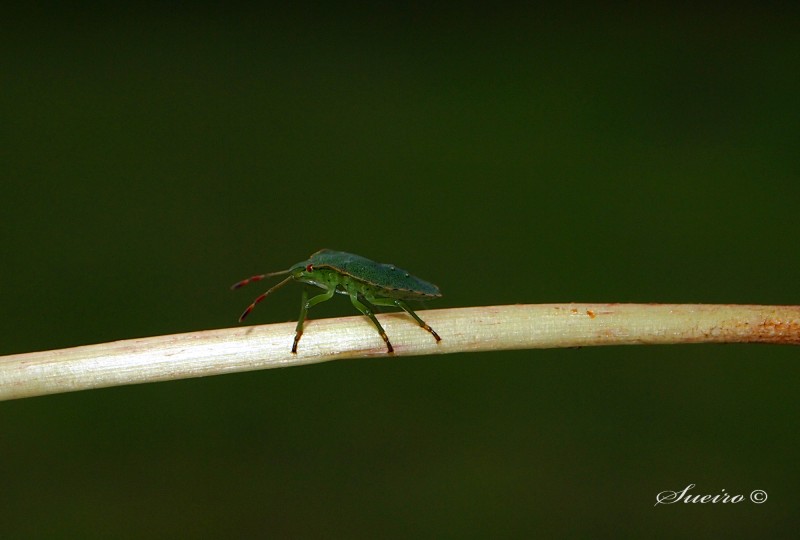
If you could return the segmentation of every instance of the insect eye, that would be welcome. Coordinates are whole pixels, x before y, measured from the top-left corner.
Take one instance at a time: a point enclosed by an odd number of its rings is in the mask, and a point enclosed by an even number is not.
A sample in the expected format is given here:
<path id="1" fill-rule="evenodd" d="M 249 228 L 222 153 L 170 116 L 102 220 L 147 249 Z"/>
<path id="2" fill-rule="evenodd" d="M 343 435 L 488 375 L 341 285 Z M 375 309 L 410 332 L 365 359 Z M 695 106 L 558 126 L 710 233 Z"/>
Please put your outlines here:
<path id="1" fill-rule="evenodd" d="M 307 265 L 305 269 L 307 273 L 308 272 L 312 272 L 313 271 L 313 267 L 310 263 L 309 265 Z"/>

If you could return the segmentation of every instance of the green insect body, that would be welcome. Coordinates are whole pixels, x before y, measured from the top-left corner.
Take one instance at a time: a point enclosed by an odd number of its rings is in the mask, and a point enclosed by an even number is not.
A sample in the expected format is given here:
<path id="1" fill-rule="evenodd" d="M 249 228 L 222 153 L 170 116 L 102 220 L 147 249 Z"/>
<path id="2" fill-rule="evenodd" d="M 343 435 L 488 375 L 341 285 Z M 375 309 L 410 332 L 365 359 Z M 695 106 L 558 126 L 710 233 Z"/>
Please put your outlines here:
<path id="1" fill-rule="evenodd" d="M 412 316 L 420 326 L 432 334 L 438 343 L 442 338 L 406 304 L 405 300 L 420 300 L 438 298 L 441 294 L 437 286 L 416 277 L 394 265 L 378 263 L 363 257 L 345 252 L 323 249 L 313 254 L 305 261 L 299 262 L 287 270 L 254 276 L 234 284 L 231 288 L 237 289 L 252 282 L 279 275 L 290 274 L 285 279 L 255 299 L 242 314 L 239 320 L 243 321 L 256 305 L 273 292 L 294 280 L 324 289 L 324 293 L 308 298 L 308 291 L 304 288 L 302 296 L 301 309 L 291 353 L 296 353 L 298 344 L 303 332 L 303 326 L 308 310 L 318 303 L 329 300 L 337 293 L 347 295 L 355 307 L 372 321 L 385 343 L 390 354 L 394 350 L 383 328 L 374 314 L 374 306 L 390 306 L 402 309 Z"/>

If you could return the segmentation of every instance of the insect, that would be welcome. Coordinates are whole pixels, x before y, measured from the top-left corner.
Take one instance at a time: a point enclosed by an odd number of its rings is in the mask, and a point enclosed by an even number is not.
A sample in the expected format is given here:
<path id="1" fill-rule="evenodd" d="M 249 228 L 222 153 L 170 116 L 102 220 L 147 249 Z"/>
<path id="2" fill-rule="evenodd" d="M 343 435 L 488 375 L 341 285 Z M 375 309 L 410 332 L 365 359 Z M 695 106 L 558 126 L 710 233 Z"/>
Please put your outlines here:
<path id="1" fill-rule="evenodd" d="M 303 288 L 301 309 L 291 352 L 296 354 L 298 343 L 303 333 L 303 326 L 308 310 L 315 305 L 331 299 L 335 293 L 347 295 L 354 307 L 372 321 L 386 345 L 390 354 L 394 349 L 383 328 L 374 314 L 374 306 L 397 306 L 412 316 L 421 327 L 431 333 L 438 343 L 441 337 L 406 304 L 405 300 L 418 300 L 438 298 L 441 294 L 438 287 L 412 275 L 408 272 L 390 264 L 381 264 L 355 254 L 327 249 L 323 249 L 311 255 L 307 260 L 297 263 L 286 270 L 254 276 L 236 283 L 230 288 L 234 290 L 253 282 L 271 277 L 288 274 L 286 278 L 256 298 L 245 310 L 239 318 L 241 323 L 257 305 L 269 295 L 293 280 L 323 288 L 325 292 L 309 299 L 307 288 Z"/>

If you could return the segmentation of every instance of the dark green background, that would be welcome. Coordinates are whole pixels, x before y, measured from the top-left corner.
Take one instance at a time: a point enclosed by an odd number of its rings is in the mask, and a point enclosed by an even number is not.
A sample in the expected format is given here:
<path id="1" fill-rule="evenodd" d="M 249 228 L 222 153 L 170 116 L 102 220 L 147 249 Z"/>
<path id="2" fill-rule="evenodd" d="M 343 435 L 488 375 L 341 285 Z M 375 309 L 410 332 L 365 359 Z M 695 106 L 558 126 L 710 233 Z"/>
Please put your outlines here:
<path id="1" fill-rule="evenodd" d="M 800 304 L 798 272 L 798 129 L 800 125 L 800 22 L 797 11 L 698 4 L 659 10 L 573 7 L 525 10 L 421 3 L 399 7 L 359 4 L 182 8 L 52 9 L 4 14 L 0 54 L 0 238 L 2 242 L 0 355 L 229 326 L 261 287 L 232 294 L 229 284 L 254 273 L 285 268 L 323 246 L 398 264 L 439 285 L 446 296 L 432 307 L 578 301 Z M 648 536 L 792 537 L 798 526 L 799 351 L 789 346 L 698 346 L 584 348 L 351 361 L 33 398 L 0 404 L 0 526 L 4 538 L 283 537 L 518 537 L 538 533 L 551 537 Z M 692 482 L 698 494 L 769 492 L 766 504 L 653 506 L 657 492 L 681 489 Z M 295 319 L 298 288 L 271 297 L 251 316 L 254 324 Z M 317 318 L 355 313 L 340 298 L 311 312 Z"/>

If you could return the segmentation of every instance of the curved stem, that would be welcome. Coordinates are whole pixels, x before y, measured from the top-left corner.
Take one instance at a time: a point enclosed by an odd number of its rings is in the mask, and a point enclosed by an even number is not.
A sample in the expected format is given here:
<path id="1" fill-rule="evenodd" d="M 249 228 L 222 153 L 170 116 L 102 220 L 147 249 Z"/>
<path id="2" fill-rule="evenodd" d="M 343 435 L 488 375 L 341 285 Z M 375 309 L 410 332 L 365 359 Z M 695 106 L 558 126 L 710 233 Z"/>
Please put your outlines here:
<path id="1" fill-rule="evenodd" d="M 443 337 L 439 343 L 404 313 L 381 314 L 378 318 L 395 345 L 394 354 L 387 354 L 384 343 L 369 320 L 362 316 L 308 321 L 297 354 L 291 354 L 295 323 L 241 327 L 126 340 L 71 348 L 0 357 L 0 400 L 4 400 L 96 388 L 222 374 L 226 373 L 316 363 L 347 358 L 404 356 L 494 350 L 594 346 L 598 345 L 755 342 L 799 345 L 800 341 L 800 306 L 711 305 L 695 304 L 546 304 L 476 307 L 425 311 L 423 319 Z"/>

